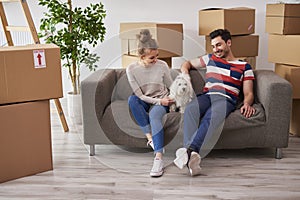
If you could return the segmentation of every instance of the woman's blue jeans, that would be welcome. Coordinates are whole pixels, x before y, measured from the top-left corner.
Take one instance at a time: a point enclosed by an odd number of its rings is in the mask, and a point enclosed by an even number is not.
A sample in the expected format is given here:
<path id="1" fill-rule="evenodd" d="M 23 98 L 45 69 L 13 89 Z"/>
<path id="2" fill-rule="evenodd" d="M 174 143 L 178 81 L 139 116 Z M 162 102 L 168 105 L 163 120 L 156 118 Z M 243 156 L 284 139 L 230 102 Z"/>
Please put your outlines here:
<path id="1" fill-rule="evenodd" d="M 145 102 L 135 95 L 133 95 L 129 97 L 128 102 L 131 112 L 137 123 L 141 128 L 144 134 L 149 133 L 153 134 L 152 135 L 153 142 L 154 146 L 154 152 L 163 152 L 164 140 L 164 133 L 162 121 L 163 116 L 168 112 L 169 112 L 169 106 L 153 105 Z"/>
<path id="2" fill-rule="evenodd" d="M 235 110 L 236 103 L 230 99 L 221 95 L 215 94 L 207 95 L 209 94 L 204 94 L 198 96 L 189 103 L 186 108 L 184 114 L 184 146 L 193 150 L 199 153 L 204 141 L 204 140 L 212 143 L 211 148 L 216 143 L 221 133 L 225 119 L 231 112 Z"/>

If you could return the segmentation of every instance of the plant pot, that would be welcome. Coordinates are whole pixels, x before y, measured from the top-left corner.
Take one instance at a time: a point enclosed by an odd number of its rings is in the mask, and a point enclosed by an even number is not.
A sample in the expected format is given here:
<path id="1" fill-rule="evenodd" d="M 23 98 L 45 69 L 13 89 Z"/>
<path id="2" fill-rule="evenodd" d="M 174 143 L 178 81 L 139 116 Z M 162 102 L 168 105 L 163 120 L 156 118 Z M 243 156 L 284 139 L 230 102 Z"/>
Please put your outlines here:
<path id="1" fill-rule="evenodd" d="M 68 92 L 67 98 L 68 114 L 68 115 L 73 122 L 77 124 L 82 124 L 82 110 L 81 99 L 81 95 L 79 94 L 74 95 L 72 92 Z"/>

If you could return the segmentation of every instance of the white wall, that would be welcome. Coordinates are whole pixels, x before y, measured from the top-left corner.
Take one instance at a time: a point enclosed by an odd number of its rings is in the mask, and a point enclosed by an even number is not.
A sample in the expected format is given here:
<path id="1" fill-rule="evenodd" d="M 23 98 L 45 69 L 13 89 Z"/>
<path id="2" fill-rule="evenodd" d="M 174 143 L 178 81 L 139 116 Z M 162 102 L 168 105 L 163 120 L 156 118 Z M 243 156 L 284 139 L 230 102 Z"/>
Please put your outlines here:
<path id="1" fill-rule="evenodd" d="M 280 1 L 274 0 L 246 0 L 242 1 L 238 0 L 212 0 L 153 0 L 149 1 L 141 0 L 101 0 L 107 11 L 107 16 L 105 20 L 105 24 L 107 28 L 107 33 L 104 42 L 99 45 L 95 50 L 101 58 L 98 64 L 101 68 L 114 68 L 121 67 L 121 49 L 120 40 L 118 37 L 120 22 L 153 22 L 182 23 L 184 27 L 184 41 L 183 58 L 173 58 L 173 61 L 178 68 L 184 59 L 190 59 L 196 57 L 205 53 L 204 48 L 204 37 L 198 35 L 198 10 L 211 7 L 220 7 L 224 8 L 237 7 L 250 7 L 256 9 L 256 23 L 255 34 L 259 35 L 259 54 L 257 58 L 257 69 L 268 69 L 273 70 L 274 64 L 268 62 L 267 57 L 268 53 L 267 44 L 268 35 L 265 31 L 265 11 L 267 3 L 277 3 Z M 38 28 L 45 9 L 37 5 L 38 0 L 27 0 L 36 26 Z M 100 0 L 73 0 L 74 6 L 84 6 L 90 3 L 96 3 Z M 64 93 L 71 90 L 70 81 L 67 77 L 67 73 L 63 70 Z M 88 69 L 82 68 L 81 77 L 81 81 L 91 73 Z M 284 1 L 287 2 L 300 2 L 296 0 L 294 1 Z"/>

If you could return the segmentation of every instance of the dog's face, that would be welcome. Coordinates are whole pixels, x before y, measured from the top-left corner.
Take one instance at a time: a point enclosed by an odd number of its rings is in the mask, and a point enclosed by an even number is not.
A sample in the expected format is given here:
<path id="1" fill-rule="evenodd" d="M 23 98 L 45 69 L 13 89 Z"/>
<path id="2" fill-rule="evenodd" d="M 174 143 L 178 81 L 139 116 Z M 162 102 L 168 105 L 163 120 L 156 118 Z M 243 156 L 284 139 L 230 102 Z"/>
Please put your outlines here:
<path id="1" fill-rule="evenodd" d="M 176 90 L 176 95 L 181 96 L 182 96 L 188 93 L 189 92 L 189 88 L 188 83 L 184 78 L 180 77 L 175 80 Z"/>
<path id="2" fill-rule="evenodd" d="M 177 97 L 181 98 L 185 96 L 188 99 L 192 97 L 193 95 L 193 89 L 190 80 L 189 76 L 188 76 L 184 74 L 179 74 L 175 79 L 170 88 L 170 92 L 171 96 L 176 99 Z"/>

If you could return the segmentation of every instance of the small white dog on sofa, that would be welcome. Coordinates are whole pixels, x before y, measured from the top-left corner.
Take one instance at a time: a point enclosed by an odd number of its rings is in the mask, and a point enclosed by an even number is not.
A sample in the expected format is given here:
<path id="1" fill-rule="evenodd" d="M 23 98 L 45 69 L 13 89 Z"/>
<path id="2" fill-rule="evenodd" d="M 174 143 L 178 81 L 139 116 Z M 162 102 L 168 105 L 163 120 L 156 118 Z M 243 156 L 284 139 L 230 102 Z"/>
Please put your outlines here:
<path id="1" fill-rule="evenodd" d="M 169 96 L 170 98 L 175 100 L 175 103 L 170 106 L 170 112 L 174 112 L 178 107 L 180 113 L 184 113 L 185 108 L 188 102 L 189 103 L 190 102 L 194 95 L 194 92 L 191 84 L 189 75 L 187 74 L 180 73 L 175 79 L 171 85 L 170 88 L 170 94 Z"/>

